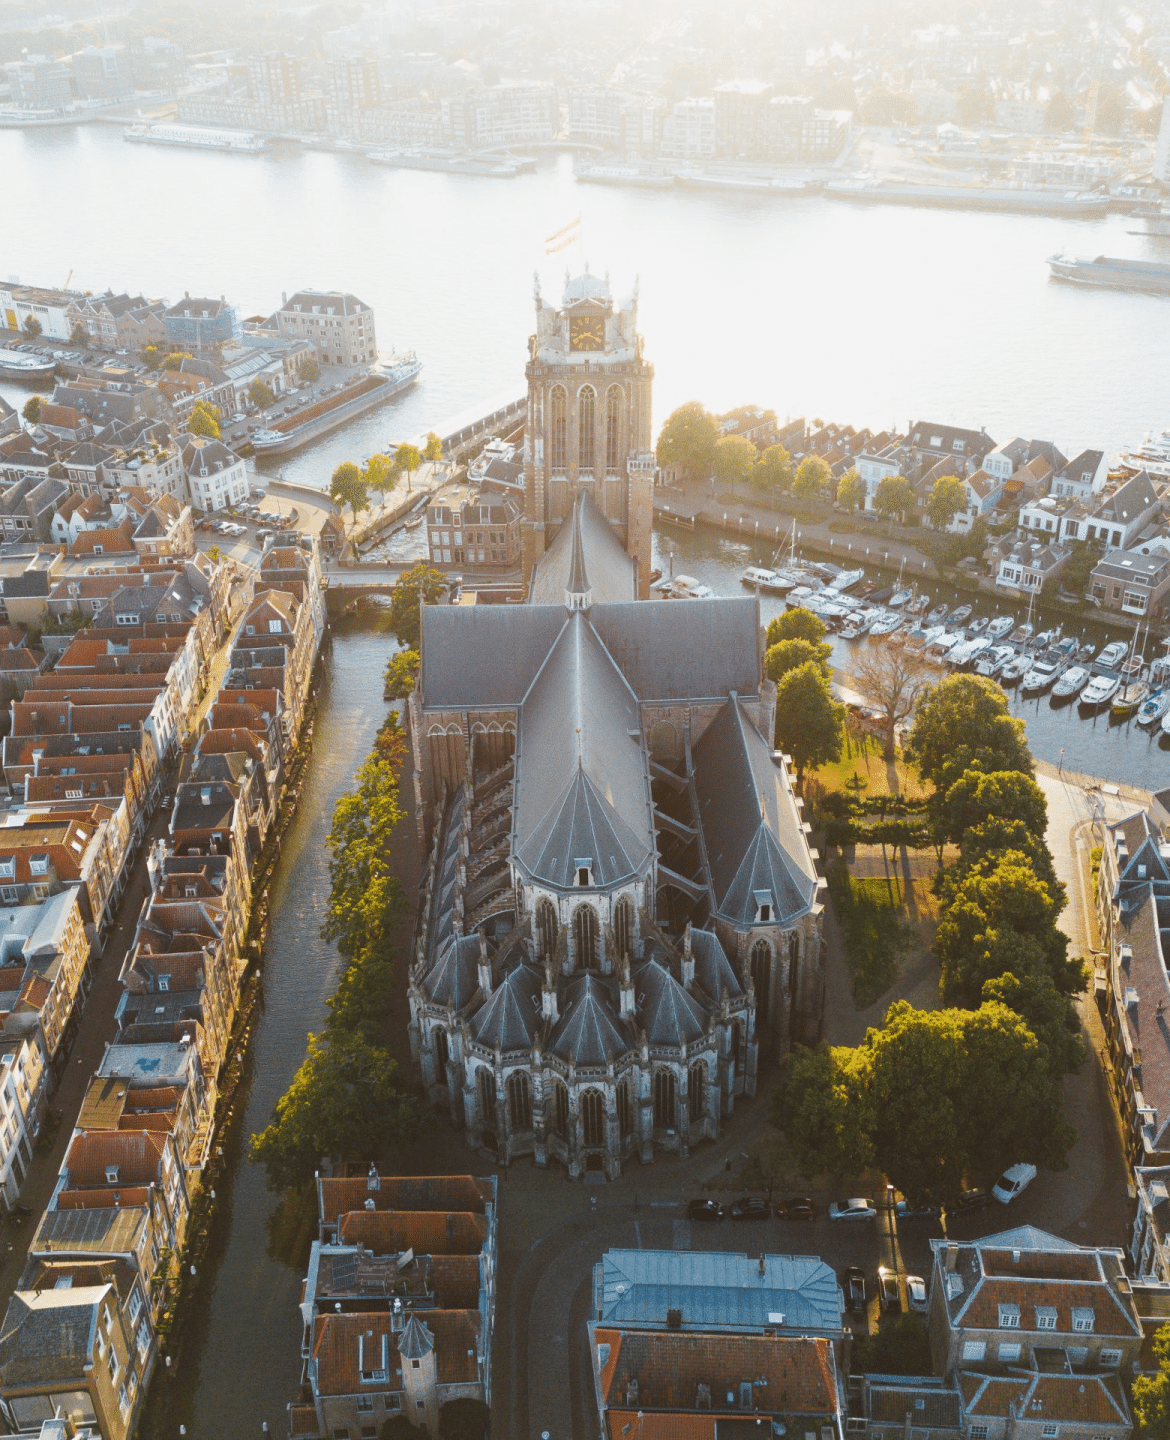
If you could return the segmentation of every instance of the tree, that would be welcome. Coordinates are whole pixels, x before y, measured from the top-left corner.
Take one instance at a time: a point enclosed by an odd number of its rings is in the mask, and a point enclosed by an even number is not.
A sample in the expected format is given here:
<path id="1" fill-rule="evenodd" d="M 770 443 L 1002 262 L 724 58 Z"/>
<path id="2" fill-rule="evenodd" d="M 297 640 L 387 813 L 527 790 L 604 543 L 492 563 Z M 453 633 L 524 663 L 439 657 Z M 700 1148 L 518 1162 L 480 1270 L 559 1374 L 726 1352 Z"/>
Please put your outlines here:
<path id="1" fill-rule="evenodd" d="M 985 771 L 1016 770 L 1032 777 L 1034 764 L 1024 736 L 1024 722 L 1011 716 L 1003 690 L 989 677 L 961 673 L 949 676 L 926 690 L 918 706 L 908 748 L 923 778 L 943 792 L 969 768 Z"/>
<path id="2" fill-rule="evenodd" d="M 696 401 L 691 401 L 677 408 L 667 419 L 660 433 L 656 447 L 656 457 L 661 467 L 679 466 L 689 478 L 704 478 L 710 474 L 716 444 L 720 435 L 717 421 Z"/>
<path id="3" fill-rule="evenodd" d="M 715 445 L 712 460 L 715 475 L 718 482 L 734 491 L 737 483 L 743 484 L 750 481 L 758 460 L 758 452 L 752 442 L 739 435 L 728 435 L 719 439 Z"/>
<path id="4" fill-rule="evenodd" d="M 461 1397 L 444 1402 L 440 1409 L 438 1430 L 439 1440 L 487 1440 L 490 1435 L 490 1408 L 486 1403 L 473 1397 Z"/>
<path id="5" fill-rule="evenodd" d="M 360 1033 L 373 1044 L 378 1044 L 392 1002 L 394 985 L 394 957 L 386 950 L 361 955 L 343 970 L 335 994 L 327 1000 L 328 1012 L 326 1027 L 329 1034 L 339 1031 Z"/>
<path id="6" fill-rule="evenodd" d="M 753 476 L 753 484 L 762 491 L 788 492 L 792 487 L 793 477 L 790 455 L 783 445 L 778 444 L 768 447 L 761 456 Z"/>
<path id="7" fill-rule="evenodd" d="M 369 508 L 368 487 L 365 475 L 357 465 L 352 462 L 343 462 L 334 471 L 331 478 L 329 490 L 330 498 L 341 508 L 347 505 L 351 508 L 352 523 L 356 525 L 357 514 L 361 511 Z"/>
<path id="8" fill-rule="evenodd" d="M 829 681 L 822 666 L 809 661 L 784 674 L 777 686 L 776 713 L 776 745 L 792 755 L 799 778 L 807 768 L 831 763 L 839 759 L 844 739 L 844 706 L 833 700 Z"/>
<path id="9" fill-rule="evenodd" d="M 385 1048 L 372 1044 L 361 1034 L 340 1032 L 326 1037 L 309 1034 L 308 1052 L 285 1094 L 277 1101 L 270 1124 L 251 1140 L 250 1157 L 265 1166 L 272 1189 L 284 1189 L 311 1179 L 324 1157 L 337 1162 L 386 1156 L 394 1145 L 410 1139 L 420 1122 L 417 1101 L 401 1088 L 397 1064 Z"/>
<path id="10" fill-rule="evenodd" d="M 315 359 L 309 358 L 302 364 L 298 372 L 298 379 L 301 383 L 314 384 L 320 379 L 320 368 L 318 363 Z"/>
<path id="11" fill-rule="evenodd" d="M 405 699 L 416 686 L 421 657 L 416 649 L 405 649 L 397 652 L 390 658 L 385 671 L 385 694 L 388 699 Z"/>
<path id="12" fill-rule="evenodd" d="M 941 532 L 946 530 L 957 515 L 967 509 L 968 499 L 965 487 L 959 479 L 953 476 L 944 476 L 937 479 L 926 502 L 926 514 L 933 528 Z"/>
<path id="13" fill-rule="evenodd" d="M 857 652 L 852 659 L 850 671 L 850 684 L 881 712 L 885 759 L 892 760 L 896 754 L 897 729 L 914 714 L 919 699 L 931 682 L 932 673 L 921 657 L 910 653 L 902 646 L 871 646 Z"/>
<path id="14" fill-rule="evenodd" d="M 264 410 L 272 406 L 275 402 L 275 395 L 270 385 L 259 377 L 251 382 L 248 392 L 250 402 L 257 410 Z"/>
<path id="15" fill-rule="evenodd" d="M 437 603 L 447 589 L 447 582 L 441 573 L 420 561 L 401 575 L 392 590 L 390 612 L 392 628 L 400 643 L 410 649 L 418 650 L 421 630 L 420 605 Z"/>
<path id="16" fill-rule="evenodd" d="M 89 332 L 83 324 L 76 322 L 72 328 L 69 343 L 76 348 L 88 349 L 90 342 Z"/>
<path id="17" fill-rule="evenodd" d="M 222 559 L 222 553 L 217 544 L 212 544 L 207 551 L 208 558 L 215 563 L 219 563 Z"/>
<path id="18" fill-rule="evenodd" d="M 42 324 L 31 313 L 25 320 L 22 327 L 26 335 L 31 339 L 39 337 L 43 334 Z"/>
<path id="19" fill-rule="evenodd" d="M 1077 1014 L 1071 999 L 1059 993 L 1047 977 L 1027 975 L 1022 978 L 1007 973 L 985 983 L 982 994 L 983 1003 L 997 1002 L 1020 1015 L 1047 1053 L 1049 1069 L 1056 1075 L 1071 1073 L 1080 1067 L 1087 1055 Z"/>
<path id="20" fill-rule="evenodd" d="M 765 671 L 770 680 L 777 682 L 787 673 L 806 663 L 812 663 L 820 667 L 827 680 L 831 678 L 831 669 L 828 662 L 832 652 L 831 644 L 813 642 L 799 638 L 780 640 L 765 652 Z"/>
<path id="21" fill-rule="evenodd" d="M 876 510 L 889 521 L 896 515 L 904 516 L 915 504 L 914 493 L 905 477 L 898 475 L 888 475 L 880 481 L 875 494 L 874 503 Z"/>
<path id="22" fill-rule="evenodd" d="M 22 417 L 32 425 L 39 425 L 43 404 L 43 397 L 34 394 L 27 401 L 22 410 Z"/>
<path id="23" fill-rule="evenodd" d="M 1077 540 L 1072 543 L 1069 556 L 1060 573 L 1061 588 L 1078 597 L 1083 597 L 1087 591 L 1092 572 L 1102 557 L 1103 549 L 1101 542 L 1092 542 Z"/>
<path id="24" fill-rule="evenodd" d="M 813 1049 L 795 1045 L 788 1058 L 783 1079 L 773 1096 L 772 1121 L 784 1133 L 801 1175 L 847 1177 L 861 1174 L 874 1163 L 867 1104 L 868 1078 L 865 1074 L 865 1060 L 860 1048 L 832 1047 L 823 1042 Z"/>
<path id="25" fill-rule="evenodd" d="M 865 483 L 856 468 L 852 468 L 843 475 L 838 483 L 836 498 L 838 504 L 849 513 L 864 503 L 866 492 Z"/>
<path id="26" fill-rule="evenodd" d="M 156 372 L 162 367 L 164 359 L 163 353 L 157 345 L 147 344 L 142 353 L 143 361 L 147 370 L 151 372 Z"/>
<path id="27" fill-rule="evenodd" d="M 792 488 L 794 494 L 801 499 L 812 499 L 827 490 L 832 480 L 832 473 L 826 461 L 820 455 L 808 455 L 801 461 L 794 478 Z"/>
<path id="28" fill-rule="evenodd" d="M 386 496 L 396 487 L 400 473 L 387 455 L 379 453 L 372 456 L 367 463 L 365 471 L 365 480 L 369 489 L 378 491 L 381 495 L 384 509 Z"/>
<path id="29" fill-rule="evenodd" d="M 422 455 L 418 447 L 408 443 L 397 445 L 394 458 L 395 467 L 401 472 L 406 474 L 408 490 L 410 490 L 410 476 L 420 468 L 422 461 Z"/>
<path id="30" fill-rule="evenodd" d="M 165 357 L 162 363 L 163 369 L 173 372 L 181 371 L 183 361 L 193 357 L 187 352 L 169 352 Z"/>
<path id="31" fill-rule="evenodd" d="M 1057 88 L 1051 92 L 1045 112 L 1045 129 L 1051 133 L 1062 133 L 1070 131 L 1075 128 L 1075 110 L 1069 97 L 1064 90 Z"/>
<path id="32" fill-rule="evenodd" d="M 770 621 L 766 633 L 766 648 L 771 648 L 782 640 L 793 639 L 803 639 L 815 644 L 820 643 L 827 633 L 827 627 L 823 620 L 805 607 L 792 607 Z"/>
<path id="33" fill-rule="evenodd" d="M 930 1373 L 933 1364 L 928 1331 L 921 1316 L 909 1313 L 892 1317 L 872 1335 L 859 1335 L 853 1345 L 850 1366 L 852 1373 L 921 1375 Z"/>
<path id="34" fill-rule="evenodd" d="M 428 433 L 423 450 L 423 459 L 430 463 L 436 463 L 442 460 L 443 456 L 442 439 L 433 431 Z"/>
<path id="35" fill-rule="evenodd" d="M 187 430 L 194 435 L 214 439 L 220 439 L 220 412 L 208 402 L 200 400 L 194 405 L 187 423 Z"/>
<path id="36" fill-rule="evenodd" d="M 1144 1440 L 1170 1440 L 1170 1323 L 1158 1329 L 1153 1340 L 1153 1351 L 1157 1364 L 1156 1372 L 1136 1375 L 1132 1383 L 1132 1392 L 1134 1415 Z"/>
<path id="37" fill-rule="evenodd" d="M 1006 851 L 1017 851 L 1024 855 L 1028 864 L 1044 885 L 1061 912 L 1066 904 L 1066 892 L 1056 875 L 1051 855 L 1041 833 L 1030 830 L 1022 821 L 993 816 L 964 831 L 960 839 L 960 852 L 958 858 L 944 870 L 938 872 L 932 884 L 945 905 L 949 904 L 965 879 L 973 873 L 989 874 Z"/>
<path id="38" fill-rule="evenodd" d="M 1044 836 L 1047 826 L 1047 803 L 1043 792 L 1031 777 L 1018 771 L 984 772 L 969 769 L 946 790 L 941 809 L 941 818 L 951 841 L 959 842 L 966 831 L 994 818 L 1004 822 L 1020 821 L 1031 834 Z"/>

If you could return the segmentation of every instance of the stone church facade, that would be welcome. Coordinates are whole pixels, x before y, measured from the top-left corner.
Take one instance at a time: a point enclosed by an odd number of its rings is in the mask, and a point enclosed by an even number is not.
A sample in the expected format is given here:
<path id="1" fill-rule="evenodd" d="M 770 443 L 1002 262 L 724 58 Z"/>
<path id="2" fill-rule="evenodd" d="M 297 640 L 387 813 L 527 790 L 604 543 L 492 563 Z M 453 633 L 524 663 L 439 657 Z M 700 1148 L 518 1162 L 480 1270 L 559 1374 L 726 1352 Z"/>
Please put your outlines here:
<path id="1" fill-rule="evenodd" d="M 527 605 L 423 608 L 419 684 L 408 704 L 418 821 L 427 859 L 409 987 L 411 1046 L 432 1103 L 447 1109 L 472 1146 L 489 1148 L 505 1163 L 522 1156 L 615 1177 L 624 1162 L 716 1138 L 738 1095 L 754 1094 L 760 1050 L 816 1037 L 822 997 L 820 880 L 783 757 L 772 750 L 775 690 L 763 674 L 760 619 L 755 598 L 648 602 L 650 480 L 640 460 L 649 444 L 650 376 L 629 308 L 614 313 L 604 283 L 586 275 L 568 283 L 560 311 L 540 303 L 530 365 L 526 543 L 532 547 Z M 621 338 L 622 396 L 622 444 L 633 437 L 622 466 L 583 469 L 579 425 L 592 422 L 596 442 L 607 434 L 593 404 L 613 386 L 573 359 L 572 339 L 607 346 Z M 605 315 L 601 329 L 564 328 L 586 301 Z M 565 453 L 549 403 L 559 405 L 564 390 Z M 557 325 L 567 348 L 555 364 L 548 357 Z M 645 537 L 639 509 L 645 480 Z"/>

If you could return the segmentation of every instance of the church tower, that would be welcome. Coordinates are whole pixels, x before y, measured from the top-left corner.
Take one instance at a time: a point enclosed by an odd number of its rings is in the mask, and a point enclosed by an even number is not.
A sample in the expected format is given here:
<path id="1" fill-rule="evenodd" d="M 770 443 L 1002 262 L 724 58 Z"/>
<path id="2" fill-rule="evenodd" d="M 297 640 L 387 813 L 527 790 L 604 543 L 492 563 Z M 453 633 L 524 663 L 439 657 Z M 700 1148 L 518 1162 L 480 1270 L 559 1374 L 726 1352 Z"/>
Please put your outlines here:
<path id="1" fill-rule="evenodd" d="M 637 292 L 621 306 L 614 305 L 608 282 L 586 272 L 567 281 L 559 308 L 542 298 L 538 279 L 535 292 L 537 328 L 529 343 L 523 554 L 525 580 L 571 512 L 578 493 L 589 492 L 638 566 L 638 596 L 647 598 L 651 565 L 652 495 L 655 465 L 651 444 L 651 397 L 653 368 L 643 357 L 642 337 L 636 332 Z"/>

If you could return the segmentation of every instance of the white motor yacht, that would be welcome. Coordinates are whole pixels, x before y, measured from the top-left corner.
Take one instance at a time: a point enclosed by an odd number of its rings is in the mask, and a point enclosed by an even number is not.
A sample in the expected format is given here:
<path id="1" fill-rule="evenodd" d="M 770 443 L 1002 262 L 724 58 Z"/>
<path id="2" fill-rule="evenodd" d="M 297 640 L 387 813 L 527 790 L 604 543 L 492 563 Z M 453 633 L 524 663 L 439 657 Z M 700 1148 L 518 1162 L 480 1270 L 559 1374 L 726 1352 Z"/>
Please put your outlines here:
<path id="1" fill-rule="evenodd" d="M 989 622 L 987 629 L 987 635 L 992 641 L 997 641 L 1005 637 L 1012 630 L 1014 623 L 1014 617 L 1007 615 L 997 617 Z"/>
<path id="2" fill-rule="evenodd" d="M 1121 684 L 1120 677 L 1104 675 L 1094 675 L 1080 695 L 1079 704 L 1082 709 L 1089 710 L 1098 709 L 1111 701 Z"/>
<path id="3" fill-rule="evenodd" d="M 977 661 L 975 668 L 977 674 L 989 677 L 993 677 L 999 674 L 1008 663 L 1017 654 L 1011 645 L 999 645 L 984 651 Z"/>
<path id="4" fill-rule="evenodd" d="M 1009 660 L 1000 673 L 998 678 L 1002 685 L 1013 685 L 1019 682 L 1032 666 L 1031 657 L 1026 654 L 1019 654 L 1015 659 Z"/>
<path id="5" fill-rule="evenodd" d="M 1072 666 L 1061 675 L 1053 687 L 1052 694 L 1053 699 L 1067 699 L 1079 693 L 1086 686 L 1091 673 L 1083 666 Z"/>

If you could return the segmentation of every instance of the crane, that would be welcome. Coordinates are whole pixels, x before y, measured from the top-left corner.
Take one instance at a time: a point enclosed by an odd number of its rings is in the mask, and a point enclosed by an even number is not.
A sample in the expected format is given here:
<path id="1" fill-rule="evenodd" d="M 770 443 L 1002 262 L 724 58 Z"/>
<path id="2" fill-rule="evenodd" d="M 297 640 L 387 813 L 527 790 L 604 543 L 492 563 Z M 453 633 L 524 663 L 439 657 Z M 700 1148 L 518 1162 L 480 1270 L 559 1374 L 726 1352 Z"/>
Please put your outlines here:
<path id="1" fill-rule="evenodd" d="M 61 288 L 67 290 L 74 271 L 72 267 L 67 276 L 66 280 Z"/>

